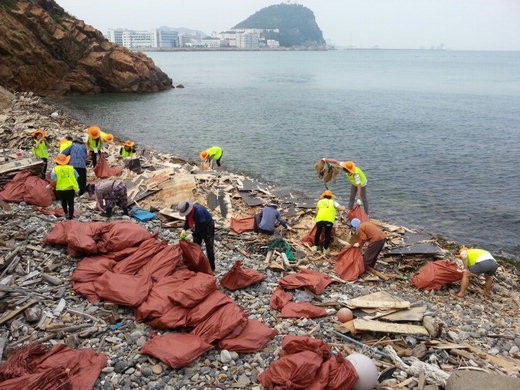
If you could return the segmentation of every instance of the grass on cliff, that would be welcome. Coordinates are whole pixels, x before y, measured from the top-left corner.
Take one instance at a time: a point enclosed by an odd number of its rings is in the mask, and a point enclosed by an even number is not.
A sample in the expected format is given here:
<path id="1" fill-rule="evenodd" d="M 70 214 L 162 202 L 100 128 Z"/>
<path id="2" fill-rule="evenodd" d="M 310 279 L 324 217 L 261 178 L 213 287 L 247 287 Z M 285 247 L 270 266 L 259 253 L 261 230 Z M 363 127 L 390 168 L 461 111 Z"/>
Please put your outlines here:
<path id="1" fill-rule="evenodd" d="M 0 8 L 1 8 L 7 11 L 17 8 L 17 1 L 15 0 L 0 0 Z"/>

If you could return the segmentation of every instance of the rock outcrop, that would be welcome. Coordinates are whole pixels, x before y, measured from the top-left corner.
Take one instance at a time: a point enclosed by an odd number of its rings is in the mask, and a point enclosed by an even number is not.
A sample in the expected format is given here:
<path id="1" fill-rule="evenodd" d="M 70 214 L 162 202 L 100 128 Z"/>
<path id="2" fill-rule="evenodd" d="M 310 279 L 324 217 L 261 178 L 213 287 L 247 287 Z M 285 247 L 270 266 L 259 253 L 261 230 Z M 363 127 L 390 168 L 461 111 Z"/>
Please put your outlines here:
<path id="1" fill-rule="evenodd" d="M 44 95 L 52 96 L 101 93 L 108 92 L 154 92 L 172 88 L 172 80 L 154 64 L 152 60 L 144 54 L 132 51 L 109 42 L 105 39 L 100 31 L 69 15 L 57 4 L 52 0 L 35 0 L 33 1 L 4 1 L 0 6 L 0 75 L 0 84 L 9 90 L 24 91 L 31 91 Z"/>

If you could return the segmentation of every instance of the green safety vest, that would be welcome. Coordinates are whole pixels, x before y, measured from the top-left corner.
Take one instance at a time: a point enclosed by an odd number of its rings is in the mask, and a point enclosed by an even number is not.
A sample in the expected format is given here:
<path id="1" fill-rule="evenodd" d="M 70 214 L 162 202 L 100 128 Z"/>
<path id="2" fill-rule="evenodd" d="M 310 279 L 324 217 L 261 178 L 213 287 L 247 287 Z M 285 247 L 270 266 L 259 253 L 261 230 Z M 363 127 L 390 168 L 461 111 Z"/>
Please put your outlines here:
<path id="1" fill-rule="evenodd" d="M 61 142 L 59 146 L 59 151 L 61 152 L 73 144 L 73 142 L 68 140 Z"/>
<path id="2" fill-rule="evenodd" d="M 126 147 L 122 147 L 121 154 L 124 157 L 133 157 L 135 153 L 133 150 L 133 148 L 129 148 L 131 149 L 128 151 L 124 148 Z"/>
<path id="3" fill-rule="evenodd" d="M 334 223 L 336 216 L 336 209 L 334 205 L 334 200 L 325 198 L 318 201 L 317 206 L 317 214 L 315 218 L 315 222 L 326 221 Z"/>
<path id="4" fill-rule="evenodd" d="M 215 147 L 211 147 L 206 150 L 210 158 L 211 158 L 214 160 L 219 160 L 222 155 L 223 151 L 222 148 L 221 148 L 217 146 L 213 146 Z"/>
<path id="5" fill-rule="evenodd" d="M 490 252 L 487 251 L 482 249 L 478 249 L 474 248 L 475 249 L 467 249 L 467 255 L 468 267 L 471 266 L 475 265 L 477 261 L 480 257 L 484 255 L 489 255 L 487 256 L 489 259 L 493 259 L 493 258 L 490 253 Z"/>
<path id="6" fill-rule="evenodd" d="M 97 139 L 93 139 L 89 137 L 87 143 L 88 148 L 91 152 L 92 151 L 95 149 L 97 149 L 98 153 L 101 149 L 103 144 L 101 136 Z"/>
<path id="7" fill-rule="evenodd" d="M 38 141 L 36 140 L 34 145 L 33 147 L 33 151 L 34 155 L 39 157 L 42 158 L 48 158 L 48 150 L 46 142 L 44 140 Z"/>
<path id="8" fill-rule="evenodd" d="M 56 190 L 59 191 L 74 189 L 75 191 L 79 191 L 79 186 L 74 172 L 75 172 L 74 168 L 70 165 L 56 165 L 54 169 L 56 174 Z"/>
<path id="9" fill-rule="evenodd" d="M 365 186 L 367 181 L 366 178 L 366 177 L 362 170 L 358 167 L 355 168 L 355 173 L 353 173 L 347 172 L 346 175 L 348 179 L 352 184 L 352 185 L 357 186 L 355 179 L 355 174 L 358 174 L 360 179 L 361 183 L 360 185 L 363 187 Z"/>

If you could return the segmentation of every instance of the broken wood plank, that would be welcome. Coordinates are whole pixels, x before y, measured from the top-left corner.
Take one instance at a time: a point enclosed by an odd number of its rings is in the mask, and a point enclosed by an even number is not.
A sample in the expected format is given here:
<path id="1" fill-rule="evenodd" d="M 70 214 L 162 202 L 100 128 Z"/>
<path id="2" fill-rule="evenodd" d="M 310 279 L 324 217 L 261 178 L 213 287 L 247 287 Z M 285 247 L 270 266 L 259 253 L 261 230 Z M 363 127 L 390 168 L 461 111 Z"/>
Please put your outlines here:
<path id="1" fill-rule="evenodd" d="M 410 306 L 410 302 L 402 300 L 391 295 L 385 292 L 380 291 L 375 293 L 347 300 L 345 304 L 351 308 L 379 308 L 392 309 L 397 308 L 408 309 Z"/>
<path id="2" fill-rule="evenodd" d="M 419 322 L 422 321 L 427 308 L 426 306 L 421 306 L 419 307 L 412 307 L 408 309 L 396 311 L 395 312 L 380 316 L 380 319 L 384 320 L 400 322 L 398 321 L 415 321 Z"/>
<path id="3" fill-rule="evenodd" d="M 429 336 L 428 331 L 424 327 L 420 325 L 416 325 L 393 323 L 378 321 L 358 319 L 354 319 L 354 326 L 357 331 L 364 331 L 385 332 L 390 333 L 409 334 Z"/>
<path id="4" fill-rule="evenodd" d="M 29 302 L 19 308 L 12 310 L 9 312 L 4 313 L 0 318 L 0 325 L 8 321 L 13 318 L 17 315 L 25 310 L 29 307 L 37 303 L 38 302 L 34 300 L 30 300 Z"/>

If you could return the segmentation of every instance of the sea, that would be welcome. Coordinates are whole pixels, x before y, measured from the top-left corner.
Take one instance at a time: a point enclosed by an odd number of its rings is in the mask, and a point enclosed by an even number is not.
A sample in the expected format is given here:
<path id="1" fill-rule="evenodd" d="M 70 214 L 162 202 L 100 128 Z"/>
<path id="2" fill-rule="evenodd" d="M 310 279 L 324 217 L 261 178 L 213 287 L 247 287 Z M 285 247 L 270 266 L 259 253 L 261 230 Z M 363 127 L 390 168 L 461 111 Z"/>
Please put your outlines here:
<path id="1" fill-rule="evenodd" d="M 232 51 L 153 52 L 145 53 L 182 88 L 151 94 L 108 94 L 69 98 L 59 101 L 63 108 L 87 125 L 98 125 L 122 139 L 133 139 L 141 149 L 154 148 L 195 162 L 201 150 L 218 144 L 224 151 L 222 162 L 226 170 L 238 172 L 278 186 L 300 190 L 317 199 L 325 187 L 314 171 L 315 162 L 324 157 L 345 161 L 352 160 L 364 171 L 368 179 L 367 192 L 371 217 L 437 235 L 447 240 L 487 249 L 498 255 L 520 259 L 520 52 L 494 52 L 435 50 L 331 50 L 327 51 Z M 350 185 L 341 173 L 329 187 L 338 197 L 339 202 L 346 204 Z"/>

